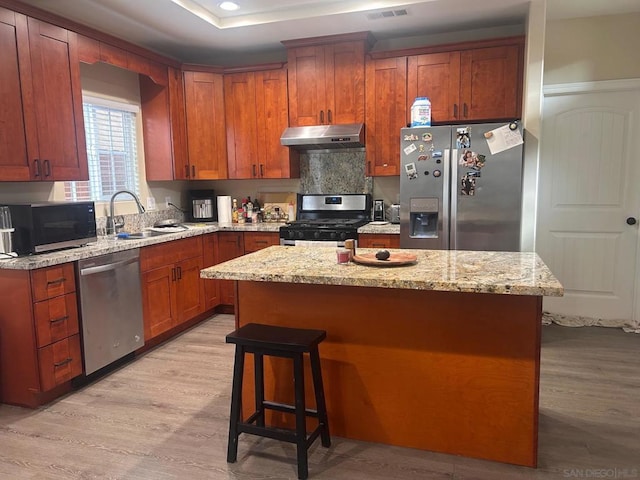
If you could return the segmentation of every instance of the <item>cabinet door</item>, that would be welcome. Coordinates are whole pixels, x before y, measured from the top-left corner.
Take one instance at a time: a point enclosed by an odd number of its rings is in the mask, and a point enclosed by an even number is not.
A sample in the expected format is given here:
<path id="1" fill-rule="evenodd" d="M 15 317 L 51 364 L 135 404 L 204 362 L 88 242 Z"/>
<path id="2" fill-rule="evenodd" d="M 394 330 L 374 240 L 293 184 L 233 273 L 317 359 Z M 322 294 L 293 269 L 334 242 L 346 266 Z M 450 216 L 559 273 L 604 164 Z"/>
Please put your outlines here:
<path id="1" fill-rule="evenodd" d="M 219 263 L 244 255 L 243 240 L 243 232 L 218 232 L 218 263 Z M 225 305 L 233 305 L 235 301 L 235 282 L 231 280 L 220 280 L 220 295 L 221 303 Z"/>
<path id="2" fill-rule="evenodd" d="M 416 97 L 428 97 L 431 102 L 431 118 L 433 123 L 443 123 L 458 120 L 461 114 L 459 102 L 460 80 L 460 52 L 447 52 L 412 56 L 408 58 L 407 107 L 408 117 L 406 121 L 410 121 L 410 107 Z"/>
<path id="3" fill-rule="evenodd" d="M 143 311 L 145 340 L 149 340 L 170 329 L 176 324 L 177 314 L 177 309 L 174 284 L 177 280 L 177 271 L 173 265 L 167 265 L 153 270 L 147 271 L 142 273 L 142 289 Z"/>
<path id="4" fill-rule="evenodd" d="M 292 48 L 288 50 L 288 85 L 289 107 L 289 121 L 291 126 L 299 126 L 318 125 L 327 122 L 325 108 L 326 93 L 325 88 L 325 61 L 324 48 L 320 46 Z"/>
<path id="5" fill-rule="evenodd" d="M 47 391 L 52 389 L 57 386 L 82 374 L 82 361 L 79 334 L 64 339 L 42 348 L 38 349 L 38 358 L 41 386 L 41 391 Z"/>
<path id="6" fill-rule="evenodd" d="M 520 76 L 521 48 L 517 45 L 475 49 L 461 52 L 461 86 L 462 120 L 487 120 L 510 119 L 519 117 L 521 99 L 520 88 L 521 80 Z"/>
<path id="7" fill-rule="evenodd" d="M 23 112 L 25 110 L 23 102 L 30 99 L 31 91 L 27 86 L 31 80 L 28 46 L 28 33 L 26 17 L 8 10 L 0 8 L 0 70 L 0 180 L 13 181 L 26 181 L 32 179 L 32 173 L 30 169 L 30 159 L 37 159 L 37 138 L 34 131 L 28 149 Z"/>
<path id="8" fill-rule="evenodd" d="M 280 140 L 283 131 L 288 125 L 288 110 L 287 75 L 285 70 L 260 71 L 255 73 L 255 89 L 258 148 L 257 154 L 258 164 L 258 177 L 263 178 L 294 178 L 300 176 L 299 161 L 299 155 L 297 151 L 281 145 Z"/>
<path id="9" fill-rule="evenodd" d="M 75 33 L 28 17 L 28 22 L 35 115 L 39 142 L 39 167 L 35 174 L 39 179 L 48 181 L 59 180 L 88 180 L 88 168 L 85 142 L 77 42 Z"/>
<path id="10" fill-rule="evenodd" d="M 204 286 L 204 300 L 205 310 L 209 310 L 215 308 L 221 303 L 220 298 L 220 289 L 219 287 L 220 281 L 215 279 L 200 279 Z M 218 234 L 206 234 L 203 239 L 203 269 L 214 265 L 217 263 L 218 245 Z"/>
<path id="11" fill-rule="evenodd" d="M 79 333 L 79 327 L 76 295 L 72 293 L 40 302 L 36 302 L 33 307 L 36 332 L 37 346 L 42 347 Z"/>
<path id="12" fill-rule="evenodd" d="M 189 167 L 188 178 L 193 179 L 223 179 L 227 177 L 226 145 L 224 119 L 223 77 L 219 74 L 203 72 L 184 72 L 185 97 Z"/>
<path id="13" fill-rule="evenodd" d="M 259 177 L 258 160 L 258 138 L 255 80 L 255 74 L 251 72 L 244 73 L 228 74 L 224 76 L 225 112 L 228 171 L 229 178 L 236 179 L 245 179 Z"/>
<path id="14" fill-rule="evenodd" d="M 406 126 L 407 116 L 407 89 L 406 85 L 407 63 L 406 57 L 371 60 L 367 63 L 366 94 L 366 142 L 367 174 L 375 176 L 399 175 L 400 165 L 400 129 Z"/>
<path id="15" fill-rule="evenodd" d="M 174 285 L 176 290 L 177 325 L 193 318 L 204 311 L 203 298 L 203 286 L 200 279 L 200 270 L 202 270 L 202 256 L 183 260 L 175 266 L 177 280 Z"/>
<path id="16" fill-rule="evenodd" d="M 186 126 L 185 98 L 183 78 L 181 70 L 175 68 L 169 67 L 168 72 L 168 84 L 169 102 L 171 133 L 173 152 L 173 178 L 177 180 L 182 180 L 187 179 L 188 163 L 187 131 Z"/>
<path id="17" fill-rule="evenodd" d="M 326 98 L 324 109 L 324 124 L 341 124 L 360 123 L 364 122 L 365 86 L 364 42 L 342 42 L 325 46 L 325 66 Z"/>

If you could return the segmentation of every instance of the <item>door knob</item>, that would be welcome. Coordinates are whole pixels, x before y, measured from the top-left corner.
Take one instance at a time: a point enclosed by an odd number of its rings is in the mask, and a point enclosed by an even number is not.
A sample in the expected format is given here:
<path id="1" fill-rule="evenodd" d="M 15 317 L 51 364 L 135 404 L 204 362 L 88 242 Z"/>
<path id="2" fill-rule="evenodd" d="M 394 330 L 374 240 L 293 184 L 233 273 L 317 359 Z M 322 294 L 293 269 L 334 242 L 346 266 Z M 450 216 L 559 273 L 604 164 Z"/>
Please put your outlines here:
<path id="1" fill-rule="evenodd" d="M 626 223 L 629 225 L 634 225 L 638 222 L 637 221 L 635 217 L 629 217 L 626 219 Z"/>

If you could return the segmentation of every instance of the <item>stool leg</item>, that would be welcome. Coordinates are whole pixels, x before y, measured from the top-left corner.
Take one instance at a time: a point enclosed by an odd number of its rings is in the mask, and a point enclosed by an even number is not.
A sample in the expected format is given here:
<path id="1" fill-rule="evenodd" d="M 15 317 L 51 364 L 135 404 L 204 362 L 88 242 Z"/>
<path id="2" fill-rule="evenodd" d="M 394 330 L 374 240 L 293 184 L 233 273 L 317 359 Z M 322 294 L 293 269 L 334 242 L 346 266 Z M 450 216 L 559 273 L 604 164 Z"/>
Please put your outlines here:
<path id="1" fill-rule="evenodd" d="M 314 385 L 315 396 L 318 415 L 318 419 L 322 426 L 321 435 L 321 442 L 324 447 L 330 447 L 331 443 L 329 430 L 329 426 L 325 400 L 319 355 L 317 347 L 310 350 L 310 358 L 311 368 Z"/>
<path id="2" fill-rule="evenodd" d="M 256 419 L 256 425 L 263 427 L 265 426 L 265 412 L 263 404 L 264 402 L 264 378 L 263 359 L 263 355 L 258 353 L 254 353 L 255 387 L 255 410 L 260 413 Z"/>
<path id="3" fill-rule="evenodd" d="M 237 460 L 238 440 L 238 424 L 240 421 L 243 377 L 244 365 L 244 347 L 236 344 L 234 367 L 230 415 L 229 436 L 227 458 L 227 463 L 233 463 Z"/>
<path id="4" fill-rule="evenodd" d="M 307 479 L 308 475 L 308 460 L 307 447 L 306 424 L 304 380 L 303 358 L 303 354 L 301 353 L 294 356 L 294 374 L 295 396 L 295 404 L 297 451 L 298 477 L 301 480 Z"/>

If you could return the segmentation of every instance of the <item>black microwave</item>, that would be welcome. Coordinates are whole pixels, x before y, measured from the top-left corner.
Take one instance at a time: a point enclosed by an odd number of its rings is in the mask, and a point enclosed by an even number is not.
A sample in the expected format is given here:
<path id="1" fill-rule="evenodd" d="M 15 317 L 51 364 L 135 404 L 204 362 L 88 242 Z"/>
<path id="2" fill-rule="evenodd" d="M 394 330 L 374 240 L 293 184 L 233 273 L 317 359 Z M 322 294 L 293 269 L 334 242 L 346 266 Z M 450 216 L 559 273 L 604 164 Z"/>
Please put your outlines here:
<path id="1" fill-rule="evenodd" d="M 95 208 L 94 201 L 82 201 L 80 202 L 49 202 L 8 204 L 14 231 L 13 241 L 14 249 L 19 255 L 40 253 L 83 245 L 97 240 L 96 231 Z"/>

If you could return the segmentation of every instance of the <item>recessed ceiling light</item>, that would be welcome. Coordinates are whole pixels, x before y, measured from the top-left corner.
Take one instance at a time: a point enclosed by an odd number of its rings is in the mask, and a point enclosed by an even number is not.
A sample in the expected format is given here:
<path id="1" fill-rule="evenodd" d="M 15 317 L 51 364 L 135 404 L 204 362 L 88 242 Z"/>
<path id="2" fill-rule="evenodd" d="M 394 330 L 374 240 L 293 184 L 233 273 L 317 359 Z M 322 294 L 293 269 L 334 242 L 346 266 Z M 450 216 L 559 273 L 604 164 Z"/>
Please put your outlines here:
<path id="1" fill-rule="evenodd" d="M 240 8 L 238 4 L 231 1 L 223 1 L 225 2 L 221 2 L 218 6 L 222 9 L 228 11 L 234 11 Z"/>

